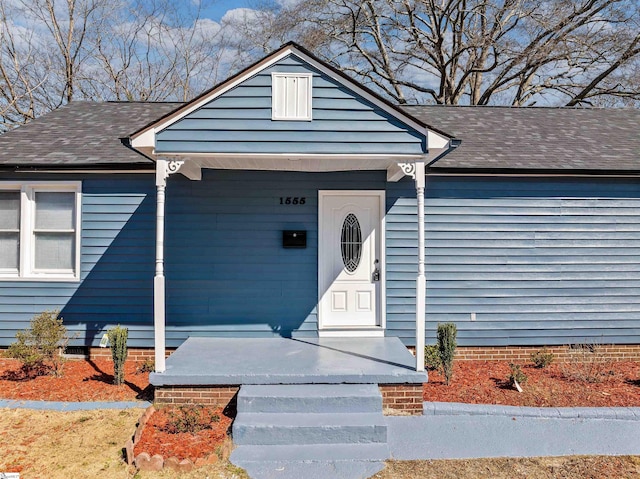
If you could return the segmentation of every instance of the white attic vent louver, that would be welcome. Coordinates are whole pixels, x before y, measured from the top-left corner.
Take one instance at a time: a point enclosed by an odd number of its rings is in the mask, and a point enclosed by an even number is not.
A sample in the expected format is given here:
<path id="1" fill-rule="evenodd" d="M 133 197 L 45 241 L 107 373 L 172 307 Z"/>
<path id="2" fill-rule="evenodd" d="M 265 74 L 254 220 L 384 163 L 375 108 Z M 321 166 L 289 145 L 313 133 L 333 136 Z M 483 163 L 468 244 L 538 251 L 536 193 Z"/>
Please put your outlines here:
<path id="1" fill-rule="evenodd" d="M 272 73 L 272 120 L 288 120 L 311 121 L 312 117 L 312 74 L 308 73 L 304 74 L 296 73 Z"/>

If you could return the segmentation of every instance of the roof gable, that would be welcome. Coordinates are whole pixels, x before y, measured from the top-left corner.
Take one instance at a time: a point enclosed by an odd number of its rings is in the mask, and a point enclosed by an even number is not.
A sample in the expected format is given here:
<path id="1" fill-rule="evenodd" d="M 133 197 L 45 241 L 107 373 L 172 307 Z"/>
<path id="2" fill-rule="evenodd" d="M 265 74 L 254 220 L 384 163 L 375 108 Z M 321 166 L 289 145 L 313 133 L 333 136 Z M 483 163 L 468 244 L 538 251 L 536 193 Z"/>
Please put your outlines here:
<path id="1" fill-rule="evenodd" d="M 132 146 L 164 154 L 215 153 L 381 154 L 389 153 L 417 155 L 426 152 L 428 136 L 445 143 L 450 136 L 433 129 L 355 82 L 294 44 L 287 44 L 261 61 L 171 113 L 132 135 Z M 271 108 L 272 73 L 307 73 L 313 76 L 312 121 L 273 121 Z"/>

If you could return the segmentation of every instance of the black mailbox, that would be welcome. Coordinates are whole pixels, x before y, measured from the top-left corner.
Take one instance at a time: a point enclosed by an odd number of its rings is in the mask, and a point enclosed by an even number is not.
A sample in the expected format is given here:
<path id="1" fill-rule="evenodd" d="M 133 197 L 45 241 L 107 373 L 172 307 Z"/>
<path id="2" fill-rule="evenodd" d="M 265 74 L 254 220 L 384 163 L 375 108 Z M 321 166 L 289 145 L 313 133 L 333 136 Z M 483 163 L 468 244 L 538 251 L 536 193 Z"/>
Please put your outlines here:
<path id="1" fill-rule="evenodd" d="M 306 248 L 306 239 L 307 235 L 305 230 L 283 230 L 282 242 L 283 248 Z"/>

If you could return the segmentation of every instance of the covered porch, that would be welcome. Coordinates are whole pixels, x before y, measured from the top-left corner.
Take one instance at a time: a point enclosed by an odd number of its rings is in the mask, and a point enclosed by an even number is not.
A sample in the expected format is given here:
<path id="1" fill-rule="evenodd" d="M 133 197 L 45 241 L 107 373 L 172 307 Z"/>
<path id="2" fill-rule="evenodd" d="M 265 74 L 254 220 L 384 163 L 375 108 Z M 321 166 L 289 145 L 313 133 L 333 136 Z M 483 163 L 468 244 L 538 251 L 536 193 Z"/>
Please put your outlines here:
<path id="1" fill-rule="evenodd" d="M 166 371 L 151 373 L 150 382 L 155 388 L 155 402 L 159 404 L 188 404 L 193 402 L 227 407 L 234 412 L 241 388 L 274 388 L 305 397 L 306 391 L 311 391 L 310 401 L 332 401 L 339 400 L 340 388 L 355 388 L 356 396 L 363 390 L 374 390 L 383 411 L 395 411 L 400 414 L 421 415 L 423 411 L 422 384 L 428 380 L 427 373 L 415 371 L 415 358 L 397 337 L 375 338 L 232 338 L 190 337 L 166 360 Z M 361 400 L 351 396 L 344 401 Z"/>
<path id="2" fill-rule="evenodd" d="M 343 383 L 359 378 L 366 383 L 421 384 L 424 380 L 425 305 L 426 289 L 425 266 L 424 202 L 427 165 L 454 148 L 453 136 L 435 129 L 369 91 L 297 46 L 289 43 L 266 58 L 131 136 L 131 146 L 156 161 L 156 248 L 154 288 L 154 342 L 157 385 L 190 385 L 245 384 L 260 370 L 263 378 L 278 377 L 287 369 L 290 381 L 296 374 L 308 381 Z M 398 239 L 406 257 L 415 255 L 415 271 L 402 271 L 403 285 L 387 278 L 386 222 L 388 185 L 406 177 L 413 178 L 415 206 L 403 209 L 410 239 Z M 287 254 L 278 268 L 271 264 L 265 281 L 278 282 L 287 274 L 280 291 L 301 291 L 306 301 L 294 314 L 307 322 L 303 335 L 345 340 L 335 344 L 310 338 L 304 343 L 286 338 L 301 327 L 291 317 L 286 329 L 277 324 L 269 331 L 248 329 L 251 322 L 280 323 L 285 312 L 277 310 L 288 299 L 265 301 L 250 297 L 266 294 L 256 283 L 263 258 L 280 258 L 282 248 L 307 250 L 302 255 Z M 399 340 L 390 338 L 386 307 L 387 282 L 404 296 L 398 302 L 415 305 L 415 312 L 401 311 L 400 332 L 415 331 L 416 358 L 410 355 Z M 202 289 L 197 312 L 167 311 L 167 302 L 177 295 L 176 281 L 182 281 L 185 309 L 189 309 L 194 290 Z M 270 181 L 247 183 L 238 174 L 231 183 L 215 182 L 214 173 L 274 173 Z M 196 183 L 205 183 L 212 188 L 195 188 L 202 198 L 183 187 L 182 195 L 172 195 L 170 176 L 182 176 Z M 229 224 L 242 225 L 260 224 L 272 233 L 260 240 L 237 235 Z M 188 339 L 165 364 L 167 342 L 186 332 L 192 336 L 221 337 L 217 340 Z M 284 336 L 269 343 L 234 345 L 236 337 L 263 337 L 275 333 Z M 309 268 L 298 276 L 288 275 L 296 259 L 302 259 Z M 226 252 L 245 268 L 235 269 L 218 258 Z M 285 238 L 299 233 L 305 238 L 298 247 L 285 242 Z M 309 175 L 303 182 L 282 182 L 293 173 Z M 255 309 L 243 315 L 235 312 L 246 303 Z M 171 217 L 175 204 L 192 206 Z M 216 379 L 216 374 L 201 373 L 202 369 L 228 371 Z M 399 370 L 413 370 L 415 377 L 396 376 Z M 365 183 L 363 173 L 375 172 L 375 181 Z M 204 229 L 205 233 L 195 242 L 189 237 Z M 282 246 L 275 243 L 276 234 L 282 236 Z M 244 366 L 233 374 L 230 367 Z M 228 291 L 224 298 L 216 290 Z M 238 243 L 245 247 L 239 256 Z M 199 276 L 186 274 L 197 269 Z M 238 304 L 227 301 L 232 295 Z M 219 324 L 230 324 L 224 331 Z"/>

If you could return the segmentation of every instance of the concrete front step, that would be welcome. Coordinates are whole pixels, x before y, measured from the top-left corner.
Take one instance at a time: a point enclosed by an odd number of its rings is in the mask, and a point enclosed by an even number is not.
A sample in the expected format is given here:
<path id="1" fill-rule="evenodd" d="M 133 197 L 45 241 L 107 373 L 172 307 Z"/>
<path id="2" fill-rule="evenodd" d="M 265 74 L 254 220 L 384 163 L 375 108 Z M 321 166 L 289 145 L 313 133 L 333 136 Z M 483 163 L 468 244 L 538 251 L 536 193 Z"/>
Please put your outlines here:
<path id="1" fill-rule="evenodd" d="M 294 461 L 269 461 L 260 462 L 234 463 L 244 469 L 252 479 L 364 479 L 369 478 L 384 469 L 385 463 L 381 461 L 328 461 L 316 462 Z"/>
<path id="2" fill-rule="evenodd" d="M 312 384 L 310 385 L 248 385 L 242 386 L 237 398 L 237 412 L 242 413 L 375 413 L 382 410 L 382 397 L 377 384 Z"/>
<path id="3" fill-rule="evenodd" d="M 386 443 L 367 443 L 365 444 L 325 444 L 303 445 L 247 445 L 236 448 L 232 453 L 231 459 L 234 464 L 256 462 L 288 462 L 299 461 L 303 462 L 348 461 L 384 461 L 389 458 L 389 450 Z"/>
<path id="4" fill-rule="evenodd" d="M 381 413 L 356 413 L 352 414 L 314 413 L 309 414 L 297 413 L 238 413 L 233 426 L 233 441 L 239 445 L 298 445 L 321 444 L 356 443 L 385 443 L 387 435 L 386 424 Z"/>

